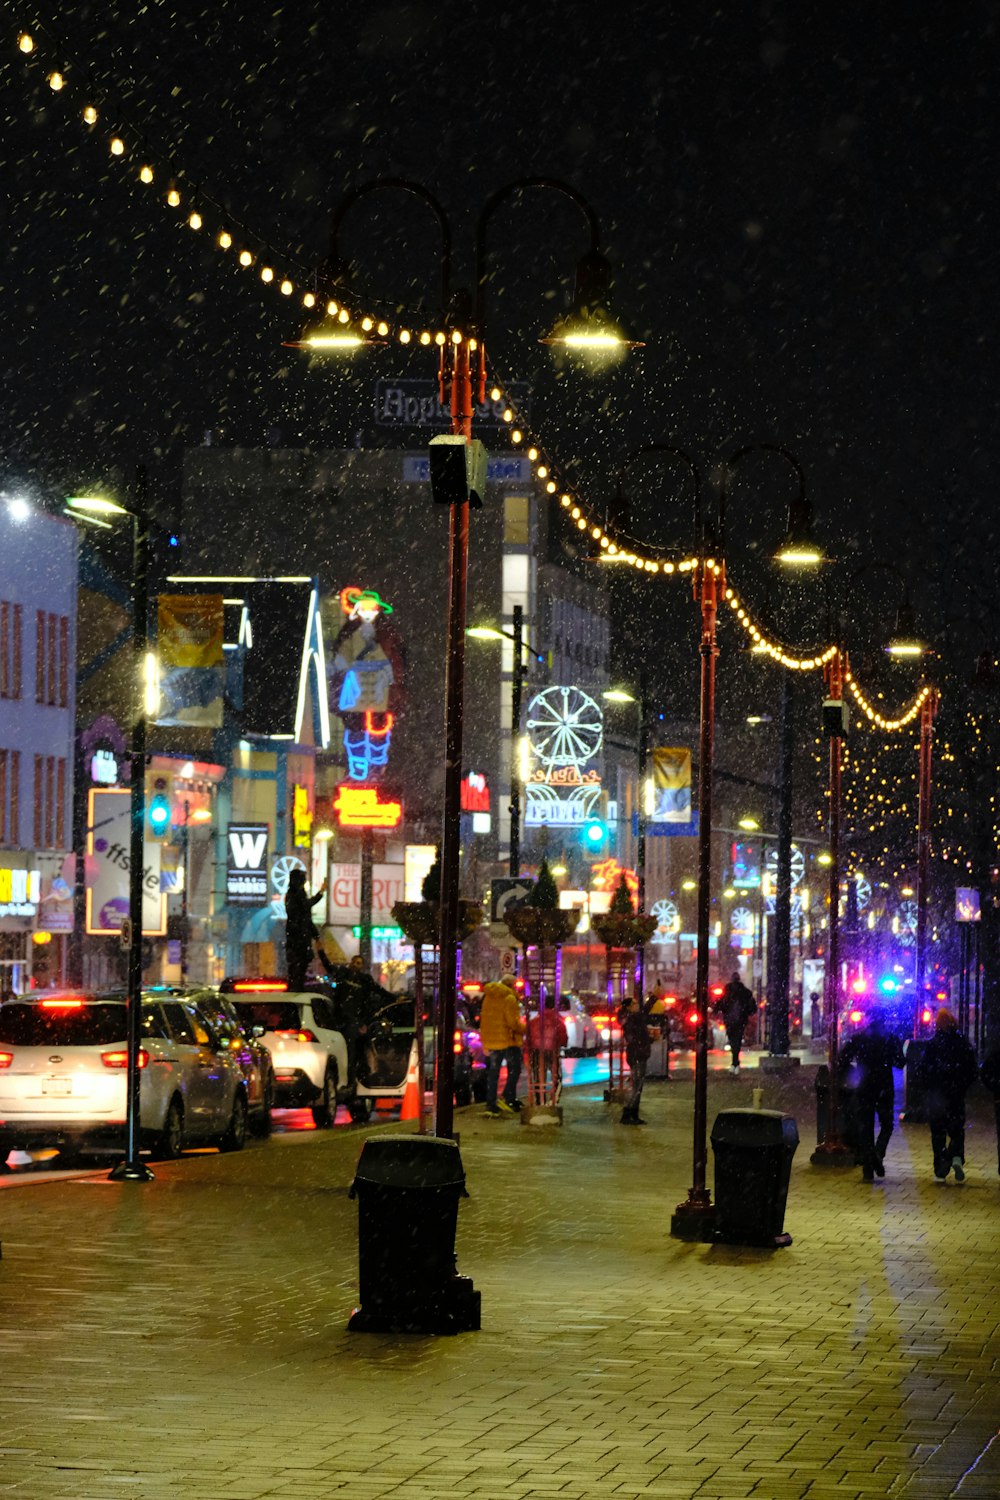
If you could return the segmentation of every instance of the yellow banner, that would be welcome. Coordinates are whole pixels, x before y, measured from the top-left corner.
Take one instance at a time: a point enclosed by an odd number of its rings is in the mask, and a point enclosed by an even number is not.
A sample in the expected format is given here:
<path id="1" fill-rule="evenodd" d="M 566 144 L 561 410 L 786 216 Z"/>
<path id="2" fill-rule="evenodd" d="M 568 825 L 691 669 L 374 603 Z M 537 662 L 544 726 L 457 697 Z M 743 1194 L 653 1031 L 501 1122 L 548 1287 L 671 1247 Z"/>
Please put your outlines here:
<path id="1" fill-rule="evenodd" d="M 654 802 L 651 822 L 689 824 L 692 818 L 691 793 L 691 749 L 680 747 L 676 748 L 658 747 L 652 750 Z"/>
<path id="2" fill-rule="evenodd" d="M 160 710 L 156 719 L 159 724 L 221 727 L 223 704 L 223 596 L 216 594 L 206 595 L 160 595 L 158 602 L 158 653 L 160 682 Z"/>

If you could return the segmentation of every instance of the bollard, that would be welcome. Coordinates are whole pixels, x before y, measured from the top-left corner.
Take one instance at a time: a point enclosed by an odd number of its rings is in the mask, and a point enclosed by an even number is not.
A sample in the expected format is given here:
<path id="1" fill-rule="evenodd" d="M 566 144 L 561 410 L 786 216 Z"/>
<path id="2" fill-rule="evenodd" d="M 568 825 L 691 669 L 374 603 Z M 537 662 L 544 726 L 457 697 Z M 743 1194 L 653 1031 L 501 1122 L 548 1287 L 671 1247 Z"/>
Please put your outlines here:
<path id="1" fill-rule="evenodd" d="M 757 1087 L 752 1090 L 752 1108 L 756 1111 L 762 1110 L 763 1088 Z"/>

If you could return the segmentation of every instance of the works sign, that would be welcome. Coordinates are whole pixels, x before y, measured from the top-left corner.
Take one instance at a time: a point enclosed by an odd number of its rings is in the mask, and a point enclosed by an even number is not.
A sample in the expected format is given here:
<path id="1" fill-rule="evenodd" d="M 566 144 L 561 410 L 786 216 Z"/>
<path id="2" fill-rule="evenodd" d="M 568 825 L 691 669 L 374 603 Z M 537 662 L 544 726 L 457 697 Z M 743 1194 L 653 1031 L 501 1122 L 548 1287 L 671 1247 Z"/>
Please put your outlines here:
<path id="1" fill-rule="evenodd" d="M 269 824 L 229 823 L 227 829 L 227 860 L 226 899 L 229 904 L 260 907 L 268 904 L 268 846 Z"/>

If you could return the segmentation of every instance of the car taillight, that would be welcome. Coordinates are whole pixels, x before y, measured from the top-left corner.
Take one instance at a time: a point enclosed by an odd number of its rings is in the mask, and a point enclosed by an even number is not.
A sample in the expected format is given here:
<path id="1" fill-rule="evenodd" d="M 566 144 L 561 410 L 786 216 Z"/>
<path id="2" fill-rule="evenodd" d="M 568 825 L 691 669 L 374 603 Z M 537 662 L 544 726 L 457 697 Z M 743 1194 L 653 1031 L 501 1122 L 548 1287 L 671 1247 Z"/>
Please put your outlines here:
<path id="1" fill-rule="evenodd" d="M 82 998 L 65 997 L 57 999 L 49 999 L 41 1001 L 41 1008 L 48 1010 L 59 1010 L 82 1009 L 85 1003 Z"/>
<path id="2" fill-rule="evenodd" d="M 128 1053 L 126 1049 L 121 1049 L 102 1053 L 101 1058 L 104 1066 L 113 1069 L 126 1069 L 128 1064 Z M 145 1068 L 149 1062 L 149 1055 L 143 1048 L 138 1051 L 137 1065 L 139 1069 Z"/>
<path id="3" fill-rule="evenodd" d="M 233 992 L 238 993 L 271 992 L 287 992 L 288 984 L 286 980 L 259 981 L 238 981 L 233 984 Z"/>
<path id="4" fill-rule="evenodd" d="M 863 1013 L 858 1010 L 852 1010 L 849 1014 L 849 1019 L 852 1023 L 857 1024 L 863 1020 Z"/>
<path id="5" fill-rule="evenodd" d="M 0 1051 L 0 1070 L 9 1068 L 12 1063 L 14 1055 L 12 1052 L 4 1051 Z"/>
<path id="6" fill-rule="evenodd" d="M 456 1029 L 453 1035 L 453 1053 L 460 1054 L 463 1049 L 463 1043 L 462 1032 Z"/>
<path id="7" fill-rule="evenodd" d="M 610 1018 L 606 1015 L 602 1014 L 596 1014 L 592 1018 L 596 1026 L 606 1026 L 608 1023 Z"/>
<path id="8" fill-rule="evenodd" d="M 315 1043 L 319 1040 L 314 1033 L 308 1029 L 301 1029 L 295 1033 L 295 1039 L 300 1042 L 305 1043 Z"/>
<path id="9" fill-rule="evenodd" d="M 697 1025 L 699 1018 L 698 1010 L 694 1010 L 689 1015 L 688 1020 L 690 1025 Z"/>
<path id="10" fill-rule="evenodd" d="M 666 996 L 664 1000 L 664 1005 L 668 1008 L 677 1005 L 677 997 L 673 996 Z"/>
<path id="11" fill-rule="evenodd" d="M 930 1022 L 932 1017 L 932 1012 L 928 1009 L 923 1009 L 921 1020 L 926 1024 Z M 0 1067 L 5 1066 L 5 1065 L 2 1059 L 7 1054 L 0 1054 Z"/>

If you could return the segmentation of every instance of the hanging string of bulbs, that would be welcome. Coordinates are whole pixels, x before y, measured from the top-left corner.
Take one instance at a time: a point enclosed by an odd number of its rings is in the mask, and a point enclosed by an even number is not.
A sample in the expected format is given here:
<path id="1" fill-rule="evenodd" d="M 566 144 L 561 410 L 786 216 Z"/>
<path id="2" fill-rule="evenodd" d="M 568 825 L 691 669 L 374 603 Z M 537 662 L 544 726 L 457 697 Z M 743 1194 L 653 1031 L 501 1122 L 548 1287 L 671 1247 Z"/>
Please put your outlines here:
<path id="1" fill-rule="evenodd" d="M 106 143 L 110 157 L 135 170 L 135 180 L 144 187 L 162 186 L 162 203 L 175 212 L 183 211 L 186 227 L 195 232 L 206 230 L 220 250 L 232 253 L 240 268 L 255 272 L 261 283 L 287 298 L 298 297 L 306 310 L 318 308 L 343 328 L 360 330 L 359 343 L 372 338 L 428 347 L 476 340 L 458 329 L 434 327 L 419 317 L 408 322 L 349 307 L 340 299 L 323 297 L 315 288 L 315 275 L 273 250 L 234 219 L 210 194 L 186 186 L 184 177 L 174 168 L 157 165 L 144 147 L 140 133 L 121 125 L 107 128 Z M 689 575 L 702 566 L 718 575 L 723 571 L 716 559 L 690 555 L 678 557 L 621 544 L 596 517 L 573 486 L 558 484 L 554 463 L 518 415 L 515 404 L 499 383 L 490 390 L 491 401 L 503 404 L 501 416 L 513 448 L 526 457 L 533 477 L 568 515 L 568 519 L 600 549 L 603 561 L 629 567 L 646 575 Z M 733 616 L 753 642 L 753 649 L 772 658 L 785 669 L 800 672 L 822 670 L 840 650 L 834 643 L 808 656 L 796 655 L 765 633 L 732 587 L 726 586 L 724 596 Z M 885 717 L 869 702 L 848 668 L 845 683 L 869 724 L 888 734 L 906 729 L 916 718 L 932 688 L 925 684 L 910 705 L 896 718 Z M 82 97 L 67 78 L 69 67 L 46 72 L 48 88 L 69 100 Z M 48 35 L 39 25 L 34 32 L 21 30 L 16 47 L 26 61 L 40 61 L 37 34 Z M 92 133 L 103 123 L 96 91 L 79 105 L 82 123 Z M 211 228 L 206 217 L 215 217 Z"/>

